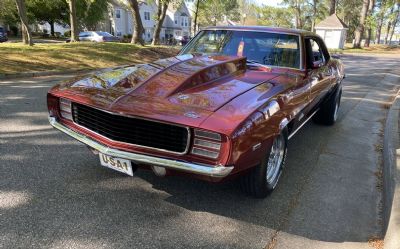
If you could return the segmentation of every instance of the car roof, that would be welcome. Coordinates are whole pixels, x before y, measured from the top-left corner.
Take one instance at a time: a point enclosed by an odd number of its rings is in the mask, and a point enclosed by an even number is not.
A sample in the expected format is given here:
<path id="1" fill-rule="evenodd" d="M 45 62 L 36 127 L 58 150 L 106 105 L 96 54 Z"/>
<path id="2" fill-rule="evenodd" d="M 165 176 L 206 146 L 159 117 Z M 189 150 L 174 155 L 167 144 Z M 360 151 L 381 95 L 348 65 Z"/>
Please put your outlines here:
<path id="1" fill-rule="evenodd" d="M 277 33 L 291 34 L 302 35 L 315 35 L 316 34 L 309 31 L 297 29 L 285 28 L 279 27 L 259 26 L 210 26 L 202 30 L 225 30 L 246 31 L 266 32 Z"/>

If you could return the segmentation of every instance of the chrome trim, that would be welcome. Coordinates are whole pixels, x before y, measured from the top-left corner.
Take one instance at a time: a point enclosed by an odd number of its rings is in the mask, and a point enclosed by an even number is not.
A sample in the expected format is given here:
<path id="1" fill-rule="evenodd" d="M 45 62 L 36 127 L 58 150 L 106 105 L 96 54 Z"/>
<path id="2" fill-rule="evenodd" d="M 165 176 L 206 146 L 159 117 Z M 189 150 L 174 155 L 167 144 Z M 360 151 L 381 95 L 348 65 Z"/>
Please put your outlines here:
<path id="1" fill-rule="evenodd" d="M 109 114 L 130 118 L 134 118 L 153 122 L 165 124 L 172 125 L 184 128 L 186 129 L 188 134 L 186 146 L 185 151 L 181 152 L 177 152 L 158 148 L 145 146 L 136 144 L 128 143 L 116 140 L 113 140 L 90 129 L 79 124 L 75 122 L 74 118 L 72 119 L 73 123 L 81 128 L 96 134 L 97 135 L 111 142 L 114 142 L 123 144 L 128 145 L 132 145 L 140 148 L 149 149 L 157 151 L 164 152 L 176 155 L 183 155 L 188 153 L 190 148 L 191 136 L 190 128 L 186 126 L 180 125 L 149 119 L 144 118 L 135 116 L 131 116 L 123 114 L 110 112 L 97 108 L 91 106 L 87 106 L 89 107 Z M 74 117 L 73 113 L 74 111 L 72 107 L 71 112 L 72 110 L 72 117 Z"/>
<path id="2" fill-rule="evenodd" d="M 194 137 L 200 138 L 204 138 L 209 139 L 213 141 L 222 141 L 222 137 L 221 134 L 214 132 L 206 130 L 200 129 L 194 129 Z M 212 136 L 216 135 L 218 138 Z M 205 134 L 209 134 L 210 136 L 205 135 Z M 204 134 L 201 134 L 202 133 Z"/>
<path id="3" fill-rule="evenodd" d="M 279 129 L 280 131 L 284 129 L 287 125 L 289 122 L 287 118 L 285 118 L 280 122 L 279 127 Z"/>
<path id="4" fill-rule="evenodd" d="M 138 163 L 162 167 L 196 174 L 208 176 L 216 178 L 221 178 L 226 176 L 233 170 L 234 166 L 212 165 L 198 164 L 170 159 L 162 158 L 129 152 L 111 148 L 101 144 L 93 140 L 82 134 L 72 130 L 57 121 L 55 117 L 49 117 L 49 121 L 52 126 L 57 129 L 63 132 L 79 141 L 96 150 L 103 154 L 115 157 L 126 159 Z"/>
<path id="5" fill-rule="evenodd" d="M 318 109 L 310 115 L 299 127 L 288 136 L 288 140 L 292 138 L 307 122 L 320 110 Z"/>

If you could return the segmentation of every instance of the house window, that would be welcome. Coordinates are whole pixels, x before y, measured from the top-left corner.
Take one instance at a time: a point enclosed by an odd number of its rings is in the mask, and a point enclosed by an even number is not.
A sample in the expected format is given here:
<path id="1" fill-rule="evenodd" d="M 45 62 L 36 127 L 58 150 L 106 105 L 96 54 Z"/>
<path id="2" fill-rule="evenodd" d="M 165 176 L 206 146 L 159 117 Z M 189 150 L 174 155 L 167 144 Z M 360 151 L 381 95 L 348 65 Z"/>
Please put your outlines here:
<path id="1" fill-rule="evenodd" d="M 115 13 L 116 18 L 120 18 L 121 16 L 121 11 L 120 10 L 116 10 Z"/>
<path id="2" fill-rule="evenodd" d="M 181 26 L 184 26 L 184 19 L 185 18 L 181 17 Z"/>
<path id="3" fill-rule="evenodd" d="M 188 24 L 188 18 L 186 16 L 185 21 L 185 25 L 187 28 Z"/>
<path id="4" fill-rule="evenodd" d="M 144 12 L 144 19 L 146 20 L 150 20 L 150 12 Z"/>
<path id="5" fill-rule="evenodd" d="M 175 22 L 175 24 L 178 24 L 178 21 L 176 17 Z"/>

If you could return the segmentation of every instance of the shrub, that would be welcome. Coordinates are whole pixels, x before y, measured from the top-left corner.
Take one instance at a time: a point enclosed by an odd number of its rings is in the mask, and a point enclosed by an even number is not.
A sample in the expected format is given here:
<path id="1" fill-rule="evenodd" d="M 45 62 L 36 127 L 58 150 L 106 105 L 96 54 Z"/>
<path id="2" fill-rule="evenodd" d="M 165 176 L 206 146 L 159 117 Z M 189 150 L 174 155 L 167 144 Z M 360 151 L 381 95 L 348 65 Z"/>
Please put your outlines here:
<path id="1" fill-rule="evenodd" d="M 68 30 L 64 32 L 64 36 L 66 37 L 70 37 L 71 36 L 71 32 L 72 31 Z"/>

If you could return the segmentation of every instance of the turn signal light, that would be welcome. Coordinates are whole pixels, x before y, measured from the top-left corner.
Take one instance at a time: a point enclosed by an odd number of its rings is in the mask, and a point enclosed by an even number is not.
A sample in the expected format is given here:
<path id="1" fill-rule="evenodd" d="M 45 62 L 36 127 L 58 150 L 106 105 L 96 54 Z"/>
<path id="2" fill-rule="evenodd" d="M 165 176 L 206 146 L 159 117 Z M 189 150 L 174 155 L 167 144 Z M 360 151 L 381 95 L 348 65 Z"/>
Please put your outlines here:
<path id="1" fill-rule="evenodd" d="M 61 117 L 72 121 L 73 120 L 72 118 L 71 105 L 71 101 L 70 101 L 66 99 L 60 98 L 59 102 L 60 112 Z"/>
<path id="2" fill-rule="evenodd" d="M 222 139 L 220 134 L 208 131 L 196 129 L 194 131 L 194 138 L 193 147 L 191 152 L 192 154 L 204 157 L 215 159 L 219 157 L 219 155 L 221 147 L 221 143 Z"/>

